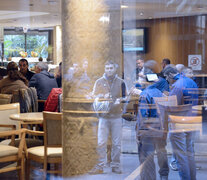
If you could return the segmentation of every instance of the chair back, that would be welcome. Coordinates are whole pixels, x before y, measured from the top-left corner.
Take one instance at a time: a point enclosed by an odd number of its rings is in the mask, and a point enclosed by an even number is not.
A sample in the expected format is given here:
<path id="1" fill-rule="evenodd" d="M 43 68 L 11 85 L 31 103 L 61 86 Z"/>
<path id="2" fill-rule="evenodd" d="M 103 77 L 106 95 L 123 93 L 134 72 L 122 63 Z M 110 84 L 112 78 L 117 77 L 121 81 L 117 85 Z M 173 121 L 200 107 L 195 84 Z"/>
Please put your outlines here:
<path id="1" fill-rule="evenodd" d="M 19 103 L 12 103 L 10 104 L 0 105 L 0 124 L 9 124 L 16 125 L 16 128 L 19 129 L 19 125 L 20 125 L 18 121 L 11 120 L 10 118 L 9 118 L 11 114 L 15 114 L 20 112 L 20 107 Z"/>
<path id="2" fill-rule="evenodd" d="M 159 97 L 153 97 L 153 98 L 158 110 L 158 113 L 161 113 L 159 111 L 158 104 L 160 104 L 166 106 L 177 106 L 178 105 L 177 100 L 177 96 L 175 95 L 171 96 Z"/>
<path id="3" fill-rule="evenodd" d="M 163 125 L 162 121 L 158 118 L 157 113 L 156 105 L 154 104 L 143 103 L 139 103 L 138 106 L 137 126 L 137 136 L 154 137 L 163 137 L 164 133 Z"/>
<path id="4" fill-rule="evenodd" d="M 164 128 L 167 132 L 168 130 L 168 123 L 169 115 L 182 116 L 191 116 L 192 114 L 192 105 L 190 104 L 183 105 L 171 106 L 167 106 L 159 104 L 157 105 L 159 106 L 157 106 L 159 110 L 160 114 L 159 113 L 159 118 L 160 118 L 164 125 Z"/>
<path id="5" fill-rule="evenodd" d="M 10 104 L 11 103 L 12 95 L 10 94 L 0 94 L 0 105 L 5 104 Z"/>
<path id="6" fill-rule="evenodd" d="M 202 116 L 179 116 L 169 115 L 170 131 L 171 132 L 183 132 L 198 131 L 202 132 Z"/>
<path id="7" fill-rule="evenodd" d="M 61 147 L 62 145 L 62 113 L 52 112 L 43 111 L 43 126 L 45 134 L 44 137 L 44 142 L 47 147 Z"/>

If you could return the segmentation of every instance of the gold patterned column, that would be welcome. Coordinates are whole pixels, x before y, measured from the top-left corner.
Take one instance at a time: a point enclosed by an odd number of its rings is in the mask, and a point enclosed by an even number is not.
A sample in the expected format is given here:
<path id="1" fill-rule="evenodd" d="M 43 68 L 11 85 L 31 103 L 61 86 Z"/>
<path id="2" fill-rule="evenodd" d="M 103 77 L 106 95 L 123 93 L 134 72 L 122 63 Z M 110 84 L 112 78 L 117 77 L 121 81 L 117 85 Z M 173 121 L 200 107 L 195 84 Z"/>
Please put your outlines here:
<path id="1" fill-rule="evenodd" d="M 77 84 L 74 80 L 72 82 L 69 75 L 74 63 L 78 64 L 79 68 L 82 68 L 83 59 L 88 59 L 88 72 L 90 79 L 90 83 L 93 85 L 96 79 L 100 78 L 104 72 L 104 64 L 107 60 L 111 59 L 121 65 L 121 34 L 120 11 L 120 2 L 114 11 L 110 4 L 106 4 L 104 0 L 62 0 L 62 6 L 63 54 L 63 176 L 66 177 L 87 173 L 95 165 L 97 161 L 96 145 L 97 141 L 97 120 L 96 115 L 93 111 L 92 107 L 93 99 L 87 99 L 85 94 L 89 95 L 93 88 L 89 88 L 85 93 L 78 93 L 81 85 L 81 87 L 85 85 L 81 84 Z"/>
<path id="2" fill-rule="evenodd" d="M 54 64 L 59 64 L 62 60 L 62 26 L 55 26 L 54 31 L 53 40 L 54 38 L 54 47 L 53 56 Z"/>

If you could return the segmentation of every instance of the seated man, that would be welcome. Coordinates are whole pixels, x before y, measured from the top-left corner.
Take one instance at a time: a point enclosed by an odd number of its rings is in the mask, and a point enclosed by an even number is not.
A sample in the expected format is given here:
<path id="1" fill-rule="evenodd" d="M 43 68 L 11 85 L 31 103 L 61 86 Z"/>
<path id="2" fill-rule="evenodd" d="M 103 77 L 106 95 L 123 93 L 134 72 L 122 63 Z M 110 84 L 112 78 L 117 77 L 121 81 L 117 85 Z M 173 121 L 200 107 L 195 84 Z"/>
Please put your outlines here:
<path id="1" fill-rule="evenodd" d="M 136 61 L 136 68 L 134 72 L 133 70 L 132 78 L 135 82 L 137 87 L 142 87 L 146 81 L 146 74 L 154 73 L 153 72 L 150 68 L 146 67 L 145 68 L 145 63 L 143 59 L 139 59 L 139 57 Z"/>
<path id="2" fill-rule="evenodd" d="M 35 73 L 34 73 L 30 71 L 29 72 L 28 65 L 28 61 L 25 59 L 21 59 L 20 58 L 19 63 L 20 72 L 25 76 L 28 81 L 30 81 L 30 80 Z"/>
<path id="3" fill-rule="evenodd" d="M 31 79 L 29 82 L 29 87 L 35 87 L 37 91 L 37 93 L 38 99 L 42 100 L 46 100 L 48 97 L 53 87 L 54 88 L 58 88 L 56 80 L 53 74 L 49 73 L 48 70 L 48 66 L 47 64 L 43 62 L 39 62 L 36 66 L 36 73 Z"/>

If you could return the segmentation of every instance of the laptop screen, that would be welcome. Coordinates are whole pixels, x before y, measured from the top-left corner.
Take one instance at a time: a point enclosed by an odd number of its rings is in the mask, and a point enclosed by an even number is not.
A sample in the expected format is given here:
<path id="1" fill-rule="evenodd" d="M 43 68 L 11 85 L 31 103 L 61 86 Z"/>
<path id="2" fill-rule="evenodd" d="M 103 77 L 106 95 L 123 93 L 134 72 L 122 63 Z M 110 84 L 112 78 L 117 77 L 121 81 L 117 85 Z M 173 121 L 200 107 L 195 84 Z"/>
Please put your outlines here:
<path id="1" fill-rule="evenodd" d="M 153 82 L 158 80 L 158 78 L 157 74 L 153 73 L 154 74 L 146 74 L 147 80 L 149 82 Z"/>

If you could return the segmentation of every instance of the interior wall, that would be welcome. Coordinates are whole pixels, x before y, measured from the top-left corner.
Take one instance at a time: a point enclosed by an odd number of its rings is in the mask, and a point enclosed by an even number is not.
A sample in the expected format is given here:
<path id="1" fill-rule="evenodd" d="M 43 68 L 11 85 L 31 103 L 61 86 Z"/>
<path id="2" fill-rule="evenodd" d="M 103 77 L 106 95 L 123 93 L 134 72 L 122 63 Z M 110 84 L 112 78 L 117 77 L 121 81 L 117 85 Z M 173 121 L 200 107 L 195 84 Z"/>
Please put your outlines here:
<path id="1" fill-rule="evenodd" d="M 188 55 L 193 54 L 202 54 L 202 70 L 198 73 L 207 73 L 205 63 L 206 55 L 205 53 L 206 49 L 205 45 L 206 41 L 206 34 L 205 36 L 206 28 L 206 16 L 192 16 L 190 17 L 182 17 L 172 18 L 158 19 L 144 20 L 140 20 L 136 22 L 136 27 L 145 27 L 148 29 L 147 38 L 147 49 L 148 49 L 146 54 L 136 54 L 142 56 L 146 60 L 153 59 L 160 63 L 161 63 L 163 58 L 169 58 L 172 64 L 183 64 L 188 67 Z M 130 63 L 133 58 L 134 60 L 134 53 L 125 53 L 124 57 L 125 57 L 124 61 Z M 133 23 L 129 22 L 124 22 L 124 27 L 130 28 Z"/>

